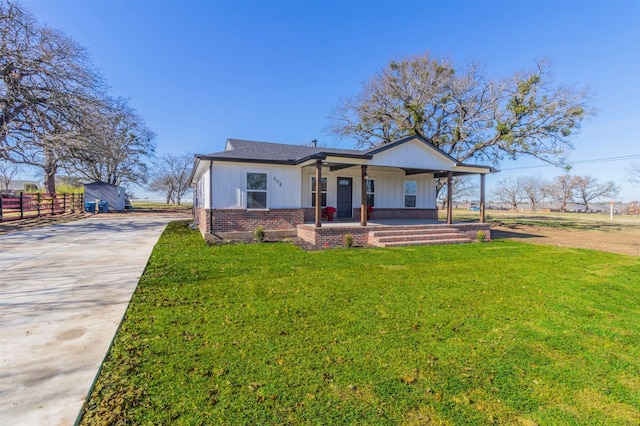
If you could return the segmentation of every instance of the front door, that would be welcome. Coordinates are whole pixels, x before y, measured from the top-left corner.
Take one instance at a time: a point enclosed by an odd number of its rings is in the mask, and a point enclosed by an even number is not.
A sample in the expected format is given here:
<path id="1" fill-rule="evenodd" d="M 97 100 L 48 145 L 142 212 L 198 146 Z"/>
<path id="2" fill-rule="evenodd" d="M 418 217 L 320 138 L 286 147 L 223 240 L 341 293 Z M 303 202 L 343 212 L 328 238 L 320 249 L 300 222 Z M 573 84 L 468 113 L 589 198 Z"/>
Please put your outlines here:
<path id="1" fill-rule="evenodd" d="M 352 218 L 352 178 L 344 177 L 337 177 L 337 218 Z"/>

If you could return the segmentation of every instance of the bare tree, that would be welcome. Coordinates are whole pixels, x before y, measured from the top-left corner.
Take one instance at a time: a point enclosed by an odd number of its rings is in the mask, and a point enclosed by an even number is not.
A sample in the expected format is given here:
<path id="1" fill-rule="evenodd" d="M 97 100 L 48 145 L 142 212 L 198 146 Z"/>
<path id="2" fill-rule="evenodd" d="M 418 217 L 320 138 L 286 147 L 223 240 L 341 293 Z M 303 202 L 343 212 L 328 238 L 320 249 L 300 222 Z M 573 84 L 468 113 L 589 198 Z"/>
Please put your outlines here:
<path id="1" fill-rule="evenodd" d="M 635 184 L 640 184 L 640 163 L 636 162 L 632 163 L 626 168 L 625 169 L 627 177 L 627 180 Z"/>
<path id="2" fill-rule="evenodd" d="M 13 179 L 18 173 L 18 169 L 15 164 L 11 163 L 7 161 L 0 160 L 0 190 L 9 190 Z"/>
<path id="3" fill-rule="evenodd" d="M 596 179 L 589 176 L 575 176 L 573 180 L 574 189 L 572 201 L 585 207 L 585 211 L 589 212 L 589 203 L 594 200 L 605 198 L 614 198 L 619 192 L 619 187 L 613 182 L 599 183 Z"/>
<path id="4" fill-rule="evenodd" d="M 565 213 L 566 209 L 567 203 L 572 201 L 574 197 L 575 185 L 575 180 L 573 176 L 569 174 L 565 174 L 560 176 L 555 177 L 550 188 L 550 194 L 553 199 L 560 204 L 560 210 Z"/>
<path id="5" fill-rule="evenodd" d="M 462 178 L 455 177 L 452 181 L 452 201 L 458 201 L 465 198 L 469 198 L 479 194 L 478 187 L 474 184 L 470 178 L 460 177 Z M 438 192 L 438 200 L 441 204 L 443 209 L 447 209 L 447 190 L 446 179 L 442 179 L 443 182 L 438 183 L 445 189 Z"/>
<path id="6" fill-rule="evenodd" d="M 127 103 L 124 99 L 106 99 L 99 108 L 85 115 L 86 133 L 74 143 L 70 143 L 63 149 L 62 163 L 67 172 L 71 175 L 94 181 L 101 181 L 116 185 L 131 183 L 143 184 L 147 182 L 149 170 L 145 160 L 152 157 L 155 150 L 154 133 L 146 127 L 144 121 Z"/>
<path id="7" fill-rule="evenodd" d="M 180 155 L 168 154 L 161 157 L 155 166 L 155 171 L 154 176 L 150 182 L 149 189 L 154 192 L 161 193 L 165 196 L 167 204 L 174 202 L 180 205 L 183 197 L 189 188 L 190 180 L 193 164 L 193 155 L 189 153 Z"/>
<path id="8" fill-rule="evenodd" d="M 518 180 L 521 188 L 522 192 L 531 205 L 532 210 L 537 210 L 538 203 L 543 201 L 548 195 L 548 184 L 539 177 L 531 176 L 523 177 Z"/>
<path id="9" fill-rule="evenodd" d="M 84 132 L 81 122 L 87 105 L 102 97 L 104 85 L 101 78 L 90 63 L 85 49 L 60 32 L 39 24 L 30 14 L 13 2 L 0 0 L 0 49 L 2 56 L 0 63 L 0 157 L 18 163 L 36 166 L 43 169 L 45 176 L 45 186 L 48 192 L 55 192 L 55 176 L 60 166 L 59 152 L 68 142 Z"/>
<path id="10" fill-rule="evenodd" d="M 459 161 L 471 159 L 487 161 L 496 166 L 505 156 L 514 159 L 522 155 L 532 156 L 553 164 L 564 164 L 564 153 L 572 148 L 568 138 L 580 125 L 582 120 L 593 113 L 588 104 L 589 94 L 587 90 L 577 90 L 552 83 L 547 62 L 538 62 L 535 70 L 496 82 L 484 74 L 478 65 L 472 64 L 462 71 L 456 70 L 450 62 L 425 54 L 391 62 L 364 84 L 359 94 L 341 100 L 332 112 L 329 132 L 339 137 L 355 139 L 359 147 L 369 147 L 387 143 L 409 135 L 422 136 Z"/>
<path id="11" fill-rule="evenodd" d="M 522 184 L 521 180 L 510 177 L 498 182 L 494 190 L 494 196 L 499 202 L 507 204 L 512 208 L 517 210 L 520 203 L 525 199 L 525 195 L 522 189 Z"/>

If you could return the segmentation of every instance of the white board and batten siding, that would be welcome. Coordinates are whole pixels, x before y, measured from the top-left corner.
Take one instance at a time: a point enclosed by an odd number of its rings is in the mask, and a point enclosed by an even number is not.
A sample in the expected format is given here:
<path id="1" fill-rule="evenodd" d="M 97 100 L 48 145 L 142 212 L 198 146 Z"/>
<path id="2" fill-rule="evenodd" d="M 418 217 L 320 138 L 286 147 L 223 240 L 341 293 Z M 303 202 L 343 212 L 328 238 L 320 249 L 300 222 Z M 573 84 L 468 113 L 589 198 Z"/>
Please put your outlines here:
<path id="1" fill-rule="evenodd" d="M 436 208 L 436 180 L 432 174 L 423 174 L 407 176 L 403 170 L 395 168 L 368 167 L 368 178 L 374 181 L 374 189 L 375 207 L 382 208 L 404 208 L 404 187 L 405 181 L 413 181 L 417 182 L 416 208 Z M 332 172 L 327 168 L 323 168 L 322 173 L 323 178 L 327 178 L 327 206 L 337 206 L 337 191 L 338 179 L 342 177 L 352 178 L 352 201 L 353 207 L 359 207 L 361 199 L 361 176 L 360 165 L 355 167 Z M 303 207 L 312 207 L 312 179 L 315 175 L 315 168 L 304 168 L 302 175 L 302 190 L 301 197 Z"/>
<path id="2" fill-rule="evenodd" d="M 213 208 L 223 209 L 228 208 L 247 208 L 247 173 L 267 173 L 267 208 L 300 208 L 300 169 L 296 167 L 275 165 L 226 162 L 214 162 L 213 175 L 211 180 L 213 187 L 209 192 L 213 194 Z"/>
<path id="3" fill-rule="evenodd" d="M 455 166 L 455 162 L 451 159 L 417 139 L 414 139 L 403 144 L 389 148 L 376 154 L 372 160 L 368 163 L 371 166 L 399 167 L 421 169 L 442 170 L 450 170 Z"/>

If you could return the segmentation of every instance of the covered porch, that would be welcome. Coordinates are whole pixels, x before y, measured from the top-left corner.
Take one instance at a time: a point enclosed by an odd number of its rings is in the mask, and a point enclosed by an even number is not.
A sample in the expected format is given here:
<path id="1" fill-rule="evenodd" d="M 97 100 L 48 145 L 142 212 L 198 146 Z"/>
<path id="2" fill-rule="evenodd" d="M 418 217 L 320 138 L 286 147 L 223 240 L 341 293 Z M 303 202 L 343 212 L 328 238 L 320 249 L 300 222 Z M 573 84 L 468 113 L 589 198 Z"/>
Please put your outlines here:
<path id="1" fill-rule="evenodd" d="M 355 190 L 351 190 L 351 178 L 347 178 L 349 207 L 346 216 L 342 215 L 343 221 L 352 219 L 357 220 L 359 225 L 363 227 L 387 222 L 391 220 L 417 220 L 436 221 L 437 215 L 435 181 L 444 179 L 447 192 L 447 213 L 446 224 L 453 224 L 452 210 L 453 192 L 453 177 L 476 175 L 480 178 L 479 211 L 479 223 L 485 223 L 485 175 L 496 171 L 489 167 L 453 163 L 449 170 L 426 168 L 411 168 L 394 166 L 358 164 L 326 158 L 304 166 L 302 170 L 313 170 L 312 187 L 312 208 L 305 215 L 305 222 L 312 220 L 315 227 L 320 228 L 332 223 L 326 219 L 323 209 L 327 204 L 327 182 L 323 175 L 323 169 L 328 169 L 336 177 L 334 172 L 349 169 L 353 178 Z M 400 201 L 379 208 L 376 197 L 376 205 L 371 206 L 369 201 L 374 194 L 370 179 L 370 172 L 391 170 L 401 174 L 405 180 L 405 186 L 404 193 L 400 193 Z M 421 194 L 417 194 L 417 182 L 413 182 L 413 196 L 408 192 L 406 184 L 412 179 L 419 176 L 424 176 L 432 181 L 433 190 L 429 195 L 432 205 L 417 205 Z M 373 208 L 379 217 L 373 223 L 369 217 L 369 207 Z M 338 213 L 340 213 L 340 188 L 338 187 L 337 195 Z"/>

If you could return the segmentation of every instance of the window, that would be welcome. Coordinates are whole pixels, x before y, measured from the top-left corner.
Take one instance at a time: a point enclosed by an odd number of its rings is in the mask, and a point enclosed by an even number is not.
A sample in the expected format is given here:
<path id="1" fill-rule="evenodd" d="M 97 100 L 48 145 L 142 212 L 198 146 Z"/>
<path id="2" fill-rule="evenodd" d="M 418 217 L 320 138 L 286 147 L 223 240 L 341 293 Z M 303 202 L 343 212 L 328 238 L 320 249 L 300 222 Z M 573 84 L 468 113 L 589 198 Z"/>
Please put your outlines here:
<path id="1" fill-rule="evenodd" d="M 267 209 L 267 173 L 255 173 L 249 172 L 247 175 L 247 209 Z"/>
<path id="2" fill-rule="evenodd" d="M 416 207 L 417 185 L 417 181 L 405 181 L 404 186 L 405 201 L 404 202 L 405 207 Z"/>
<path id="3" fill-rule="evenodd" d="M 321 207 L 325 207 L 327 204 L 327 177 L 322 177 L 321 180 Z M 311 180 L 312 207 L 316 207 L 316 178 L 314 175 Z"/>
<path id="4" fill-rule="evenodd" d="M 374 207 L 375 199 L 375 187 L 374 180 L 368 179 L 366 181 L 366 198 L 367 206 L 369 206 Z"/>

